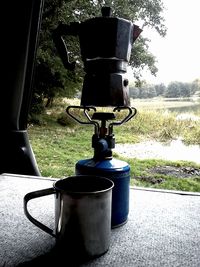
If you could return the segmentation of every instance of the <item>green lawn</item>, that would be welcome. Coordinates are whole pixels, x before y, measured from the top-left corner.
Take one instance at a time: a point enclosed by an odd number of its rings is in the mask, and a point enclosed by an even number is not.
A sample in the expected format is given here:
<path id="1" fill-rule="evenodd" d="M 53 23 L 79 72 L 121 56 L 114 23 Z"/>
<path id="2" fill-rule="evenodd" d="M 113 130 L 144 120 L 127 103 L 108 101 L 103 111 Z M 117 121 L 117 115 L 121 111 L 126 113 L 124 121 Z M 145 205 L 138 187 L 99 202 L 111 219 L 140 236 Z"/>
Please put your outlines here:
<path id="1" fill-rule="evenodd" d="M 93 133 L 93 126 L 87 125 L 80 125 L 76 123 L 69 126 L 63 126 L 57 123 L 58 114 L 52 114 L 51 114 L 43 118 L 43 124 L 39 125 L 31 125 L 28 129 L 30 140 L 42 176 L 47 177 L 62 178 L 74 174 L 74 167 L 76 162 L 81 159 L 90 158 L 93 156 L 93 150 L 91 146 L 91 140 Z M 183 162 L 173 162 L 157 160 L 124 159 L 115 154 L 114 156 L 126 161 L 131 165 L 131 185 L 137 186 L 157 188 L 177 190 L 192 191 L 200 192 L 200 176 L 194 176 L 191 178 L 178 178 L 167 175 L 154 174 L 153 177 L 149 175 L 149 170 L 154 167 L 167 165 L 172 166 L 193 166 L 196 168 L 200 168 L 200 166 L 193 163 Z M 117 143 L 135 142 L 148 137 L 153 138 L 170 138 L 180 133 L 180 127 L 183 127 L 185 134 L 188 128 L 181 124 L 179 125 L 174 119 L 172 114 L 169 114 L 167 122 L 160 112 L 155 111 L 146 113 L 143 110 L 138 117 L 133 119 L 129 122 L 119 127 L 114 128 Z"/>

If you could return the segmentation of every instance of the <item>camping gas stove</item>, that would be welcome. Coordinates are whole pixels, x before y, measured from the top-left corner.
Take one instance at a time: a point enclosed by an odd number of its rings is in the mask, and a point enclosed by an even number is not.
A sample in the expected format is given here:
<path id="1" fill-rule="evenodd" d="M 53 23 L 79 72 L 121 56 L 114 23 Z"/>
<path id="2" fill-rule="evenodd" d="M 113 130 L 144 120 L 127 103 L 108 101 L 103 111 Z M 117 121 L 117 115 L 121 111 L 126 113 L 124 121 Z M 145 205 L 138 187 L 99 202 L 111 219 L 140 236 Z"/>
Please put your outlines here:
<path id="1" fill-rule="evenodd" d="M 67 114 L 79 123 L 84 124 L 90 124 L 94 125 L 94 133 L 92 137 L 92 147 L 94 150 L 94 154 L 92 158 L 79 160 L 75 166 L 75 170 L 76 174 L 81 175 L 93 175 L 105 177 L 111 179 L 114 183 L 112 198 L 112 227 L 116 227 L 122 225 L 127 221 L 129 210 L 129 197 L 130 175 L 130 166 L 125 162 L 118 159 L 113 158 L 112 150 L 115 146 L 115 136 L 113 132 L 113 127 L 121 125 L 127 122 L 136 115 L 136 109 L 129 107 L 117 107 L 113 109 L 113 112 L 97 112 L 96 107 L 91 106 L 86 107 L 80 106 L 68 106 L 66 110 Z M 125 117 L 120 121 L 116 121 L 115 113 L 123 110 L 125 110 L 127 113 Z M 73 115 L 74 109 L 82 110 L 85 116 L 86 120 L 83 120 Z M 93 112 L 92 116 L 89 115 L 89 110 Z"/>

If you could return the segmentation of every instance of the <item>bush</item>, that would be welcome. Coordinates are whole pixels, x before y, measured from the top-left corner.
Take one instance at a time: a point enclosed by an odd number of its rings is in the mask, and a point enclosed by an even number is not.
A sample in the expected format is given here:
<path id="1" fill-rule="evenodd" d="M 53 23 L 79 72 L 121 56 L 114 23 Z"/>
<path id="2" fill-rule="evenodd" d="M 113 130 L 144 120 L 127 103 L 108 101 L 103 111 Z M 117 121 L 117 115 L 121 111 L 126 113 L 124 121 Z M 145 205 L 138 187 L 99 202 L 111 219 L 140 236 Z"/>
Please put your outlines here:
<path id="1" fill-rule="evenodd" d="M 77 124 L 75 120 L 70 117 L 65 111 L 65 113 L 63 112 L 59 114 L 57 120 L 58 123 L 63 126 L 73 127 Z"/>

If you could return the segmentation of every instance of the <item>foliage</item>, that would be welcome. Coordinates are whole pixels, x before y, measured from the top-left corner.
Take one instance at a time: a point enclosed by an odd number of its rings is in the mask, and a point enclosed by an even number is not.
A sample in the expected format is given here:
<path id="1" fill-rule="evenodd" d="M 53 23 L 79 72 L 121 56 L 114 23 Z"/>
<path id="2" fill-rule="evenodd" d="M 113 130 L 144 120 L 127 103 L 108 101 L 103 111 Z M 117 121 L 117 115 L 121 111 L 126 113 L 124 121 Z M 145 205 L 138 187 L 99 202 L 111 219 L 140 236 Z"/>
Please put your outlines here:
<path id="1" fill-rule="evenodd" d="M 135 87 L 134 85 L 130 85 L 130 96 L 134 98 L 152 98 L 158 96 L 160 96 L 168 98 L 189 97 L 193 95 L 198 91 L 200 91 L 200 81 L 197 79 L 190 83 L 189 83 L 174 81 L 168 84 L 166 87 L 163 83 L 154 85 L 150 84 L 147 84 L 147 83 L 143 81 L 140 86 L 141 87 Z"/>
<path id="2" fill-rule="evenodd" d="M 82 62 L 80 56 L 80 50 L 77 38 L 73 37 L 67 37 L 67 47 L 69 52 L 70 60 L 76 60 L 76 73 L 72 71 L 66 70 L 63 66 L 52 41 L 52 32 L 58 25 L 61 22 L 68 24 L 73 21 L 80 22 L 95 16 L 101 16 L 101 6 L 110 6 L 113 12 L 113 16 L 116 16 L 124 18 L 134 22 L 140 22 L 143 31 L 149 27 L 155 29 L 161 36 L 165 36 L 166 30 L 164 23 L 164 18 L 161 16 L 164 9 L 163 3 L 159 0 L 113 0 L 103 0 L 105 1 L 95 0 L 86 1 L 80 0 L 45 0 L 44 5 L 37 57 L 35 76 L 34 94 L 31 113 L 35 112 L 35 107 L 39 102 L 41 107 L 36 110 L 41 111 L 46 105 L 48 106 L 52 103 L 53 99 L 59 95 L 67 97 L 73 96 L 80 90 L 84 73 L 83 74 Z M 133 69 L 134 76 L 139 79 L 141 69 L 147 66 L 151 73 L 155 75 L 157 70 L 154 57 L 148 50 L 148 44 L 149 40 L 141 36 L 136 42 L 134 46 L 134 53 L 132 53 L 130 63 Z"/>

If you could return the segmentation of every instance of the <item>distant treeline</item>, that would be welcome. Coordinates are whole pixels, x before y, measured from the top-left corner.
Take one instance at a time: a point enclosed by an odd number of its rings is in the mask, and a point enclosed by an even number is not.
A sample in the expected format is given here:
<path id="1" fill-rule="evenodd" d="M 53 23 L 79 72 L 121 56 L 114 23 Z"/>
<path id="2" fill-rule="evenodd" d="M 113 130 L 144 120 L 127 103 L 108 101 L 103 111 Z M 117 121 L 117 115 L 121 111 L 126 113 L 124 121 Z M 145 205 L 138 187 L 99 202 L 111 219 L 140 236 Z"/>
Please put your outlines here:
<path id="1" fill-rule="evenodd" d="M 168 84 L 167 86 L 163 83 L 154 85 L 150 84 L 144 83 L 139 87 L 135 87 L 132 85 L 129 86 L 130 92 L 130 97 L 135 98 L 151 98 L 155 97 L 160 96 L 168 98 L 187 97 L 189 97 L 193 95 L 199 91 L 200 89 L 200 80 L 198 79 L 197 79 L 190 83 L 189 83 L 174 81 Z"/>

